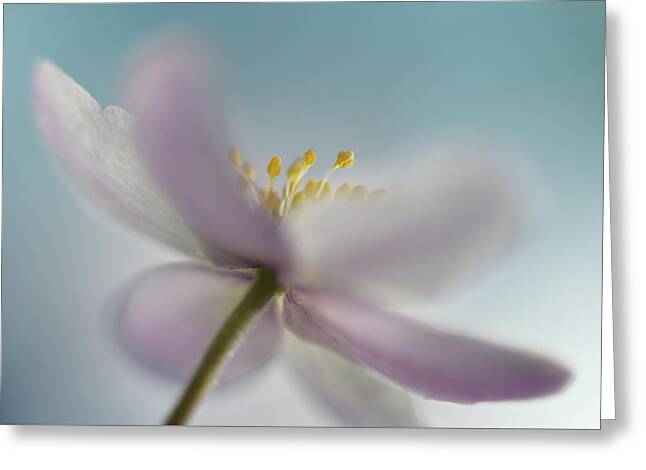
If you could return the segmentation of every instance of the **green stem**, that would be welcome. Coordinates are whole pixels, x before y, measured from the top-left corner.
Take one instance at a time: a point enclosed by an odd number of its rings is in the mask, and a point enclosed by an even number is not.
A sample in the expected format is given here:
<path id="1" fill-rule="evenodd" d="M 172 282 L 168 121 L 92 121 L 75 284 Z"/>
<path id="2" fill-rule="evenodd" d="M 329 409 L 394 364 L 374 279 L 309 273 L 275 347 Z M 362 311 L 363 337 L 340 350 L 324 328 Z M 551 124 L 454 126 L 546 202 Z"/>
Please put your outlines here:
<path id="1" fill-rule="evenodd" d="M 174 425 L 185 424 L 199 402 L 206 392 L 220 370 L 228 354 L 256 315 L 275 295 L 283 289 L 272 270 L 265 268 L 259 268 L 255 282 L 214 337 L 200 363 L 171 413 L 166 420 L 166 424 Z"/>

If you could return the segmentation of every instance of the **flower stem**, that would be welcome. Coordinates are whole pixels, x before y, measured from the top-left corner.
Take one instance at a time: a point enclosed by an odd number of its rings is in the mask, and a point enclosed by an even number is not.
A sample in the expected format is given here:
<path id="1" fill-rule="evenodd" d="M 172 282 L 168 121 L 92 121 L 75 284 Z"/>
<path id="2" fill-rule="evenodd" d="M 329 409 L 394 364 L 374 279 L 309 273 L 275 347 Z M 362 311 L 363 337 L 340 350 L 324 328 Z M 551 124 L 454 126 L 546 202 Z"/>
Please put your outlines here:
<path id="1" fill-rule="evenodd" d="M 272 270 L 268 268 L 260 268 L 257 272 L 255 282 L 216 334 L 177 403 L 164 424 L 177 425 L 185 424 L 211 384 L 216 377 L 230 352 L 242 334 L 257 314 L 275 295 L 283 289 Z"/>

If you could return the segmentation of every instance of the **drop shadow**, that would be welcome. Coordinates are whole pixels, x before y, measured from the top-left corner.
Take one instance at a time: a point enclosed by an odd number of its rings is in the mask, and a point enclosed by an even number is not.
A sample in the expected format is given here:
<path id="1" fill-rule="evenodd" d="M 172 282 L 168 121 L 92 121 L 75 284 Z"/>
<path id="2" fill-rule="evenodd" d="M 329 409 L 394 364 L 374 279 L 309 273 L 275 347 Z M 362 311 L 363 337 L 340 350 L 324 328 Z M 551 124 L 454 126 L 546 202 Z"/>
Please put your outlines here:
<path id="1" fill-rule="evenodd" d="M 610 186 L 610 215 L 612 246 L 612 280 L 613 296 L 612 300 L 613 314 L 615 389 L 616 431 L 625 430 L 630 424 L 628 385 L 629 376 L 626 372 L 627 349 L 625 287 L 627 256 L 624 248 L 626 244 L 626 219 L 625 206 L 626 196 L 624 191 L 626 179 L 626 160 L 624 150 L 625 134 L 623 130 L 624 104 L 625 100 L 622 85 L 624 79 L 621 75 L 623 59 L 622 54 L 621 17 L 615 12 L 607 14 L 606 27 L 607 91 L 608 123 L 609 178 Z"/>

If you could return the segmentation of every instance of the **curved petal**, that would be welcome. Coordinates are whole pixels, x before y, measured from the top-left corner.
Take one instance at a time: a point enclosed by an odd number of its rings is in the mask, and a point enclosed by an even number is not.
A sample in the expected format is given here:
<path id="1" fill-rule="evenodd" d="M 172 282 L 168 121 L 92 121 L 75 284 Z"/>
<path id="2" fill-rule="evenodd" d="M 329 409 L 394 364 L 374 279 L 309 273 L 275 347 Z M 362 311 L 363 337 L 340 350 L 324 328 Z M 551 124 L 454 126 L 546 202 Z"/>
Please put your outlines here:
<path id="1" fill-rule="evenodd" d="M 380 379 L 371 371 L 363 366 L 310 343 L 304 342 L 290 335 L 287 342 L 290 362 L 298 373 L 311 387 L 312 391 L 328 405 L 350 426 L 363 427 L 424 427 L 424 423 L 417 414 L 409 394 Z"/>
<path id="2" fill-rule="evenodd" d="M 137 120 L 135 124 L 137 141 L 143 160 L 153 176 L 181 213 L 193 231 L 209 249 L 225 252 L 254 264 L 281 268 L 287 264 L 287 250 L 279 235 L 277 225 L 259 207 L 254 209 L 242 197 L 237 188 L 238 176 L 225 156 L 230 145 L 220 123 L 212 111 L 203 58 L 191 47 L 181 43 L 171 43 L 152 51 L 139 62 L 126 88 L 126 97 L 133 107 Z"/>
<path id="3" fill-rule="evenodd" d="M 289 221 L 297 267 L 286 281 L 311 286 L 366 291 L 373 295 L 391 299 L 398 295 L 442 297 L 470 284 L 504 254 L 518 237 L 522 220 L 518 194 L 503 173 L 492 166 L 472 162 L 468 164 L 436 164 L 425 169 L 422 182 L 413 176 L 393 187 L 385 201 L 348 202 L 342 205 L 332 204 L 309 208 Z"/>
<path id="4" fill-rule="evenodd" d="M 304 294 L 290 291 L 287 299 L 284 320 L 288 328 L 303 339 L 321 344 L 370 367 L 402 386 L 434 399 L 462 403 L 526 399 L 555 393 L 562 389 L 569 380 L 570 374 L 564 367 L 548 359 L 526 352 L 455 334 L 438 331 L 406 318 L 377 309 L 344 296 L 318 291 L 308 291 Z"/>
<path id="5" fill-rule="evenodd" d="M 201 246 L 175 211 L 165 201 L 148 179 L 136 157 L 131 140 L 132 116 L 121 108 L 109 106 L 104 110 L 90 94 L 51 62 L 43 61 L 38 64 L 33 77 L 32 90 L 32 102 L 37 119 L 48 141 L 53 147 L 63 166 L 78 184 L 84 193 L 109 212 L 130 226 L 183 252 L 192 257 L 203 258 Z"/>
<path id="6" fill-rule="evenodd" d="M 182 263 L 159 268 L 146 273 L 122 290 L 112 308 L 117 308 L 117 334 L 120 342 L 135 359 L 158 372 L 175 379 L 187 380 L 196 367 L 212 338 L 250 285 L 252 278 L 243 274 L 217 270 L 197 264 Z M 282 330 L 277 320 L 275 305 L 273 300 L 259 316 L 223 370 L 222 381 L 227 381 L 247 373 L 265 363 L 276 351 L 280 344 Z"/>

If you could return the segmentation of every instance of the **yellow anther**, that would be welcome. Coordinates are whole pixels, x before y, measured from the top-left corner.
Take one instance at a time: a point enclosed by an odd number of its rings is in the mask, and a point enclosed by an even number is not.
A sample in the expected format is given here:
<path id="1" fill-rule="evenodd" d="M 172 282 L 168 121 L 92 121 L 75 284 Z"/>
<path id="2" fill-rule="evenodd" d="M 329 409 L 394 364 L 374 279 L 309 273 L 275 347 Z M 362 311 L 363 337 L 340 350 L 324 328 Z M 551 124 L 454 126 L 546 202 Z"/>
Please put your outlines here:
<path id="1" fill-rule="evenodd" d="M 306 182 L 305 186 L 305 190 L 308 191 L 313 191 L 316 185 L 316 181 L 311 178 L 309 178 Z"/>
<path id="2" fill-rule="evenodd" d="M 375 200 L 379 201 L 383 200 L 387 197 L 387 193 L 386 189 L 381 188 L 373 191 L 370 193 L 369 198 L 371 200 Z"/>
<path id="3" fill-rule="evenodd" d="M 304 190 L 308 199 L 310 199 L 314 198 L 319 190 L 319 188 L 321 183 L 322 182 L 311 179 L 310 179 L 306 182 Z"/>
<path id="4" fill-rule="evenodd" d="M 280 174 L 282 167 L 282 160 L 280 156 L 276 155 L 272 157 L 267 166 L 267 171 L 270 181 L 273 182 Z"/>
<path id="5" fill-rule="evenodd" d="M 236 168 L 240 168 L 241 166 L 241 157 L 240 153 L 237 148 L 233 147 L 231 147 L 228 154 L 228 157 L 230 161 Z"/>
<path id="6" fill-rule="evenodd" d="M 304 191 L 299 191 L 294 197 L 292 201 L 290 209 L 291 211 L 296 210 L 297 210 L 302 207 L 305 201 L 306 197 L 306 195 Z"/>
<path id="7" fill-rule="evenodd" d="M 338 153 L 337 159 L 333 168 L 336 169 L 341 168 L 345 169 L 349 168 L 353 165 L 355 158 L 355 153 L 351 150 L 345 150 Z"/>
<path id="8" fill-rule="evenodd" d="M 308 203 L 312 204 L 330 200 L 334 196 L 340 202 L 345 202 L 351 200 L 359 200 L 367 198 L 380 200 L 386 197 L 386 189 L 380 189 L 370 192 L 362 185 L 354 186 L 345 182 L 334 191 L 329 180 L 336 170 L 341 168 L 346 169 L 354 165 L 355 155 L 352 149 L 340 151 L 334 164 L 327 172 L 322 179 L 304 179 L 308 169 L 316 163 L 317 155 L 313 149 L 309 149 L 292 163 L 287 169 L 284 186 L 276 187 L 276 181 L 282 171 L 282 158 L 278 155 L 272 156 L 266 167 L 269 185 L 262 189 L 255 181 L 256 172 L 251 163 L 243 161 L 240 153 L 235 147 L 231 147 L 228 154 L 228 158 L 237 169 L 239 190 L 252 199 L 254 203 L 269 213 L 277 220 L 287 216 L 290 212 L 299 210 Z"/>
<path id="9" fill-rule="evenodd" d="M 303 156 L 302 160 L 304 165 L 304 168 L 307 169 L 313 165 L 315 163 L 316 159 L 316 152 L 312 149 L 308 149 Z"/>
<path id="10" fill-rule="evenodd" d="M 320 190 L 319 200 L 324 201 L 328 200 L 331 197 L 332 193 L 332 187 L 330 183 L 326 181 L 327 182 L 324 182 L 321 189 Z"/>
<path id="11" fill-rule="evenodd" d="M 358 185 L 354 187 L 353 187 L 350 193 L 349 198 L 350 200 L 357 201 L 365 199 L 368 194 L 368 191 L 366 187 L 362 185 Z"/>
<path id="12" fill-rule="evenodd" d="M 255 169 L 250 163 L 246 162 L 242 165 L 242 170 L 245 176 L 250 180 L 254 180 L 255 174 Z"/>
<path id="13" fill-rule="evenodd" d="M 352 187 L 349 183 L 345 183 L 340 186 L 337 189 L 335 193 L 335 199 L 340 202 L 344 202 L 348 197 L 352 188 Z"/>

